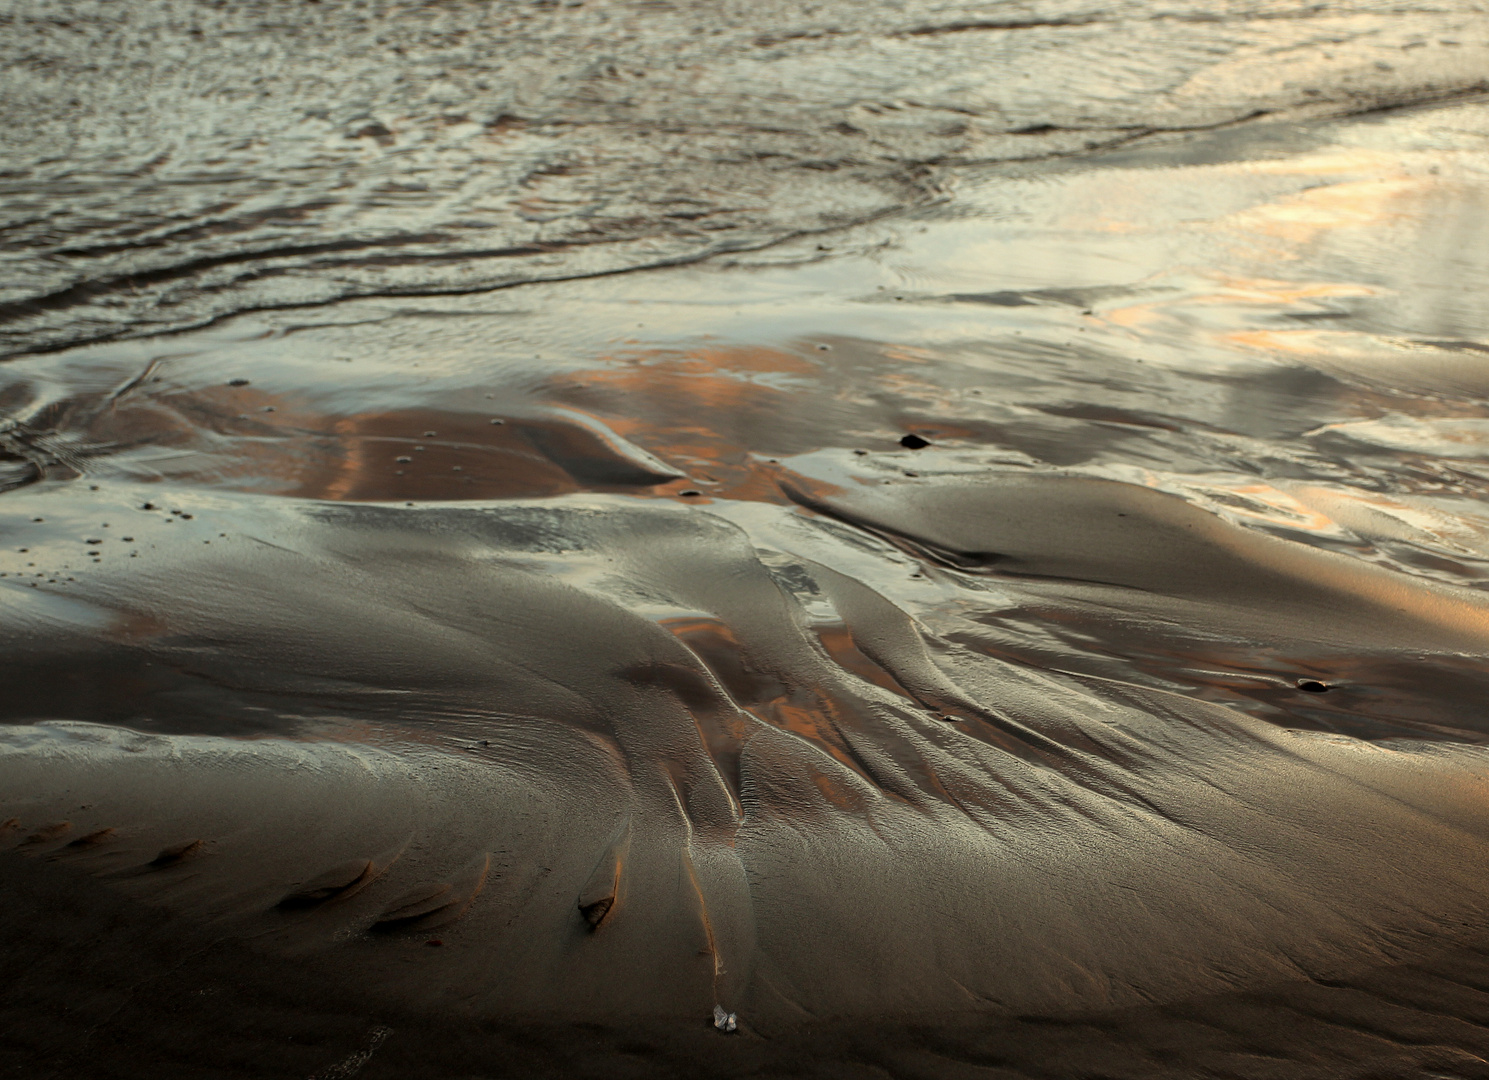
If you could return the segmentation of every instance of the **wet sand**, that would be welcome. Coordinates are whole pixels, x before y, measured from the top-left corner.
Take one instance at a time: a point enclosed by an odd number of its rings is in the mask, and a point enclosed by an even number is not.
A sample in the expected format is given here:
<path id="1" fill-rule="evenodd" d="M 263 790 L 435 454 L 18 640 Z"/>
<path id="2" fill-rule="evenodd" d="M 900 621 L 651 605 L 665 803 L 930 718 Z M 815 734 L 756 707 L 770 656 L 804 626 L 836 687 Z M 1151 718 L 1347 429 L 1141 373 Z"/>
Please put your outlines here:
<path id="1" fill-rule="evenodd" d="M 107 96 L 40 109 L 16 189 L 6 358 L 0 373 L 0 966 L 0 1069 L 26 1076 L 1468 1077 L 1486 1075 L 1489 568 L 1488 457 L 1489 107 L 1474 91 L 1489 29 L 1473 7 L 1386 14 L 1376 8 L 956 11 L 725 13 L 706 26 L 660 6 L 429 14 L 400 13 L 329 12 L 300 39 L 259 9 L 77 15 L 74 44 L 27 24 L 63 60 L 198 31 L 179 72 L 206 71 L 209 49 L 250 50 L 298 96 L 244 98 L 198 74 L 199 135 L 118 181 L 87 171 L 136 137 L 142 155 L 182 126 L 179 85 L 161 81 L 135 132 L 116 117 L 79 140 L 78 109 L 106 115 Z M 518 77 L 508 65 L 573 53 L 591 67 Z M 653 204 L 624 218 L 575 208 L 596 193 Z M 482 205 L 506 263 L 465 243 Z M 318 93 L 354 131 L 313 126 Z M 486 172 L 477 164 L 518 137 L 537 140 Z M 438 56 L 446 82 L 398 80 Z M 971 74 L 994 59 L 1010 77 L 990 88 Z M 334 39 L 347 71 L 313 75 Z"/>

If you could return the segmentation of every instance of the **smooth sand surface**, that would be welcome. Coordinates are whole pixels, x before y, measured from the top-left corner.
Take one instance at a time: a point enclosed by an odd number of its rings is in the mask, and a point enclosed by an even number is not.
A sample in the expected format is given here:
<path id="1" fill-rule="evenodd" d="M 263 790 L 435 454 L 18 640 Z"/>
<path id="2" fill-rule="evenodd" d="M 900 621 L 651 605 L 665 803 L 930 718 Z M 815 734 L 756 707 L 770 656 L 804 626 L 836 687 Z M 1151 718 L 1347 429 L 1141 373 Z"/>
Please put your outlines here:
<path id="1" fill-rule="evenodd" d="M 20 885 L 55 889 L 59 868 L 90 877 L 203 933 L 285 962 L 333 1003 L 352 990 L 386 1009 L 458 1018 L 692 1025 L 720 1003 L 756 1038 L 789 1037 L 815 1025 L 890 1019 L 944 1025 L 970 1014 L 1068 1017 L 1213 997 L 1302 979 L 1326 984 L 1479 940 L 1485 751 L 1433 742 L 1378 744 L 1284 728 L 1213 704 L 1108 678 L 1042 672 L 942 642 L 864 584 L 805 560 L 765 566 L 740 529 L 690 507 L 596 495 L 452 507 L 270 506 L 235 497 L 188 501 L 190 517 L 137 509 L 140 489 L 117 492 L 109 523 L 132 521 L 140 556 L 90 568 L 68 593 L 25 589 L 14 602 L 5 676 L 14 687 L 3 767 L 13 855 L 50 864 Z M 1063 582 L 1086 605 L 1138 593 L 1122 615 L 1192 620 L 1212 636 L 1257 637 L 1296 655 L 1347 633 L 1379 649 L 1378 623 L 1389 616 L 1402 650 L 1464 648 L 1484 609 L 1476 593 L 1391 577 L 1392 592 L 1363 572 L 1357 592 L 1329 584 L 1339 557 L 1256 535 L 1141 489 L 1115 504 L 1112 484 L 1025 477 L 905 497 L 874 487 L 875 527 L 896 529 L 895 509 L 942 550 L 996 549 L 1011 536 L 1048 538 L 1008 572 Z M 148 733 L 74 721 L 21 724 L 23 715 L 110 715 Z M 1014 533 L 977 520 L 979 498 L 1024 522 Z M 1120 528 L 1072 527 L 1097 520 L 1116 504 L 1129 507 Z M 961 508 L 936 530 L 933 500 L 946 496 Z M 1199 539 L 1152 540 L 1186 524 Z"/>

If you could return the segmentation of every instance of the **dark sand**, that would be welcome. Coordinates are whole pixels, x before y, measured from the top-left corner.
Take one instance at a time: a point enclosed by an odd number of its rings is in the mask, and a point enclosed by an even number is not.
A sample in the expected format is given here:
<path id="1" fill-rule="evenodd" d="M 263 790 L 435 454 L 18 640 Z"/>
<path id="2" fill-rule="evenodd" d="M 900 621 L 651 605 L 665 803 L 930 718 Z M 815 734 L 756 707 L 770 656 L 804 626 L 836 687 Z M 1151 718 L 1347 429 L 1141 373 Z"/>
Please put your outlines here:
<path id="1" fill-rule="evenodd" d="M 1489 1077 L 1489 674 L 1489 186 L 1489 20 L 1471 3 L 1420 9 L 1190 4 L 1169 8 L 931 5 L 699 12 L 644 4 L 381 12 L 336 5 L 85 9 L 11 16 L 31 50 L 11 88 L 34 122 L 13 143 L 0 444 L 0 1074 L 22 1077 L 1256 1077 Z"/>

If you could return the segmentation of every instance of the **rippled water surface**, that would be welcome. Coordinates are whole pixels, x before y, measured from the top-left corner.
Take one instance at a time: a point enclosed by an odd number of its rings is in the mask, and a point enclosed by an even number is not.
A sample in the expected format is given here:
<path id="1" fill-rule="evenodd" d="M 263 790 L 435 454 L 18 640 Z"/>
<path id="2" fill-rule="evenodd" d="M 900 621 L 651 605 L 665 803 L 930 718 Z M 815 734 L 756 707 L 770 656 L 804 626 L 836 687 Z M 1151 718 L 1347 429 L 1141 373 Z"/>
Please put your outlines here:
<path id="1" fill-rule="evenodd" d="M 70 1076 L 1484 1076 L 1489 639 L 1489 18 L 1477 3 L 841 4 L 9 5 L 2 91 L 25 122 L 0 135 L 0 342 L 0 827 L 15 984 L 0 993 L 8 1064 Z"/>

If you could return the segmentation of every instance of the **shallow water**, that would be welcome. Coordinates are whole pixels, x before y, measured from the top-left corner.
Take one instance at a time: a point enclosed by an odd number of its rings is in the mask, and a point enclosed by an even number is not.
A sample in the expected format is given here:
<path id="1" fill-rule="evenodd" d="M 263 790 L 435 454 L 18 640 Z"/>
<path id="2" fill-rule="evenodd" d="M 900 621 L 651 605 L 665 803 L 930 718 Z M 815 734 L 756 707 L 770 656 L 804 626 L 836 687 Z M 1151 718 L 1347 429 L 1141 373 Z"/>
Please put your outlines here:
<path id="1" fill-rule="evenodd" d="M 379 10 L 321 6 L 96 10 L 19 23 L 28 60 L 5 76 L 36 122 L 9 135 L 0 576 L 0 827 L 23 933 L 5 946 L 24 978 L 7 993 L 15 1062 L 87 1076 L 220 1069 L 229 1043 L 243 1075 L 883 1075 L 1481 1075 L 1484 941 L 1489 404 L 1489 105 L 1475 92 L 1489 63 L 1489 23 L 1475 6 L 884 7 L 704 12 L 653 4 Z M 58 1016 L 101 1010 L 85 1055 Z M 711 1030 L 714 1006 L 739 1014 L 736 1038 Z M 131 968 L 169 995 L 116 988 Z"/>

